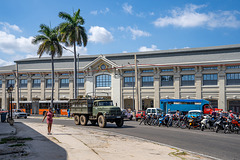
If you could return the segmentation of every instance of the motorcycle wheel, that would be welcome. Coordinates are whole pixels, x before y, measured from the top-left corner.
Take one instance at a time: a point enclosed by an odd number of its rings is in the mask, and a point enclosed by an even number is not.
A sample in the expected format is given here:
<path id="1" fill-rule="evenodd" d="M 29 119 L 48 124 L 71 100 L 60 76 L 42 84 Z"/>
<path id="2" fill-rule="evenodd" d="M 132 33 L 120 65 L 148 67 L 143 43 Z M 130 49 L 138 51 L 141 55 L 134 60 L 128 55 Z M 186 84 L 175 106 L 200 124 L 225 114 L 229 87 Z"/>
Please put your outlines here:
<path id="1" fill-rule="evenodd" d="M 219 128 L 218 124 L 215 129 L 215 132 L 218 133 L 219 129 Z"/>
<path id="2" fill-rule="evenodd" d="M 228 132 L 228 130 L 225 126 L 224 131 L 224 133 L 227 134 Z"/>
<path id="3" fill-rule="evenodd" d="M 180 122 L 180 127 L 181 129 L 185 129 L 186 128 L 186 124 L 184 122 Z"/>

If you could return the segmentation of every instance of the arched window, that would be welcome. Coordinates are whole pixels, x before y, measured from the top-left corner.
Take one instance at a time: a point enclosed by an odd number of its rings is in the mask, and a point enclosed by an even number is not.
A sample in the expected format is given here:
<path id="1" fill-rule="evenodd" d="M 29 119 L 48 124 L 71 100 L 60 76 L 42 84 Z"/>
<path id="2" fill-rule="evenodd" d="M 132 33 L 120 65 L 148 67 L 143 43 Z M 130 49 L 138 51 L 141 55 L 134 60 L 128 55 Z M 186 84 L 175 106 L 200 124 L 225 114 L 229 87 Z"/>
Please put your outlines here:
<path id="1" fill-rule="evenodd" d="M 111 87 L 111 76 L 109 75 L 104 74 L 102 75 L 96 76 L 96 87 Z"/>

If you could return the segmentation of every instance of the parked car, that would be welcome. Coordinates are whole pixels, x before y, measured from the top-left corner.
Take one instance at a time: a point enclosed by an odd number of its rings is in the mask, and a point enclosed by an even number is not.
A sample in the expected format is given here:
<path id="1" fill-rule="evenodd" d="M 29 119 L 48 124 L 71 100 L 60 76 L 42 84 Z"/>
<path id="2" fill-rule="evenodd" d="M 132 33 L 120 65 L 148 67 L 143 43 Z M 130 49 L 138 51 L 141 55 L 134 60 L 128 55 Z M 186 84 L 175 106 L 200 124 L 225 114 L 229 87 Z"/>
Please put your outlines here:
<path id="1" fill-rule="evenodd" d="M 13 118 L 25 118 L 26 120 L 27 116 L 27 113 L 24 112 L 20 109 L 14 109 L 12 110 L 13 116 Z"/>
<path id="2" fill-rule="evenodd" d="M 143 117 L 141 116 L 145 117 L 146 116 L 146 112 L 142 110 L 141 110 L 137 112 L 136 115 L 136 121 L 137 121 Z"/>
<path id="3" fill-rule="evenodd" d="M 153 115 L 159 116 L 162 115 L 163 112 L 162 111 L 160 108 L 147 108 L 146 113 L 148 115 L 152 114 Z"/>
<path id="4" fill-rule="evenodd" d="M 187 115 L 187 117 L 191 118 L 192 117 L 203 117 L 203 111 L 199 110 L 190 110 Z"/>
<path id="5" fill-rule="evenodd" d="M 124 119 L 127 119 L 132 120 L 133 116 L 132 112 L 125 109 L 123 109 L 122 112 Z"/>

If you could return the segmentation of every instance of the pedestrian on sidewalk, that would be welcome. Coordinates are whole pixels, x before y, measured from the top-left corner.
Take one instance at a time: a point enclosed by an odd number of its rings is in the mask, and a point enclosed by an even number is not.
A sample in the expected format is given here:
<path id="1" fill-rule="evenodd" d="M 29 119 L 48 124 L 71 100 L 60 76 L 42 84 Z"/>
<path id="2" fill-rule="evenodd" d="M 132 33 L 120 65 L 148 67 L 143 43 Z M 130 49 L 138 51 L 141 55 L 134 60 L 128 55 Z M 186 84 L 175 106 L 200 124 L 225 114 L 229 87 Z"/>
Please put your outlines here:
<path id="1" fill-rule="evenodd" d="M 49 107 L 48 110 L 48 112 L 45 112 L 45 115 L 42 121 L 43 123 L 46 117 L 47 117 L 48 131 L 48 135 L 51 135 L 51 130 L 53 121 L 52 117 L 54 117 L 54 113 L 52 112 L 52 108 Z"/>
<path id="2" fill-rule="evenodd" d="M 70 118 L 70 109 L 68 108 L 67 110 L 68 118 Z"/>

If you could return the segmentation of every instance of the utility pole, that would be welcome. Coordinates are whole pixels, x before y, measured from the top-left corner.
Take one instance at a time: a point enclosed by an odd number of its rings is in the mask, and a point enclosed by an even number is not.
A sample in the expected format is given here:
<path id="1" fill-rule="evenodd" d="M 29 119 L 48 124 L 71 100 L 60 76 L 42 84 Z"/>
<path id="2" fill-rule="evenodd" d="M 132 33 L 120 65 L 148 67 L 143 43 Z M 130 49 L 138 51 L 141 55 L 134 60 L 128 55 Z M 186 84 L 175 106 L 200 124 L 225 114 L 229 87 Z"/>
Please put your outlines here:
<path id="1" fill-rule="evenodd" d="M 136 95 L 136 100 L 135 107 L 136 105 L 135 110 L 136 108 L 136 114 L 138 112 L 139 108 L 139 100 L 138 85 L 138 73 L 137 69 L 138 71 L 137 62 L 136 54 L 134 55 L 135 63 L 135 81 Z"/>

